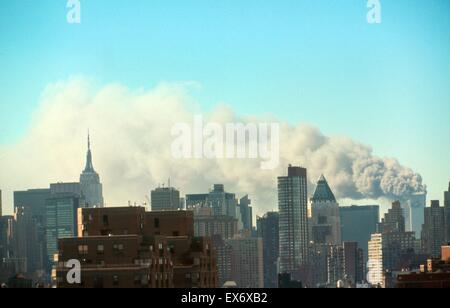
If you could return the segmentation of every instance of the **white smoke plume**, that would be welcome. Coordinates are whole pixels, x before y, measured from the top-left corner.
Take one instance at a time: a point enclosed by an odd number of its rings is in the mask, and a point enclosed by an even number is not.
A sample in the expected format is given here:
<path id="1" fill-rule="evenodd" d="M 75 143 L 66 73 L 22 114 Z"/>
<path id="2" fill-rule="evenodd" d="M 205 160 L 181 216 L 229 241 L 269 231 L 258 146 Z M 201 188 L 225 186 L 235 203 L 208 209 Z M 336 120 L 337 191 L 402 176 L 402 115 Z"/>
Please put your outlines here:
<path id="1" fill-rule="evenodd" d="M 31 188 L 48 187 L 50 182 L 77 181 L 84 164 L 86 148 L 86 135 L 89 127 L 92 137 L 94 167 L 101 177 L 104 187 L 104 195 L 108 206 L 128 205 L 128 201 L 143 203 L 151 189 L 171 178 L 172 184 L 184 193 L 205 193 L 213 183 L 224 183 L 227 191 L 241 195 L 250 194 L 257 214 L 277 208 L 276 176 L 284 175 L 288 164 L 300 165 L 308 168 L 308 175 L 312 184 L 323 173 L 327 178 L 337 197 L 356 200 L 363 199 L 404 199 L 413 193 L 425 191 L 421 176 L 393 159 L 387 159 L 374 156 L 371 148 L 349 138 L 324 136 L 317 128 L 304 124 L 294 126 L 281 122 L 280 166 L 273 171 L 260 170 L 258 160 L 174 160 L 171 154 L 171 129 L 176 122 L 192 123 L 193 116 L 200 113 L 200 109 L 188 92 L 189 88 L 198 86 L 194 83 L 162 84 L 151 90 L 131 90 L 118 84 L 107 85 L 98 89 L 90 86 L 90 80 L 81 77 L 49 85 L 43 93 L 40 106 L 25 136 L 15 144 L 0 146 L 0 187 L 4 192 L 5 203 L 11 208 L 13 191 Z M 213 121 L 221 123 L 257 121 L 268 122 L 275 119 L 249 118 L 238 117 L 229 107 L 220 104 L 214 111 L 204 115 L 205 121 Z"/>

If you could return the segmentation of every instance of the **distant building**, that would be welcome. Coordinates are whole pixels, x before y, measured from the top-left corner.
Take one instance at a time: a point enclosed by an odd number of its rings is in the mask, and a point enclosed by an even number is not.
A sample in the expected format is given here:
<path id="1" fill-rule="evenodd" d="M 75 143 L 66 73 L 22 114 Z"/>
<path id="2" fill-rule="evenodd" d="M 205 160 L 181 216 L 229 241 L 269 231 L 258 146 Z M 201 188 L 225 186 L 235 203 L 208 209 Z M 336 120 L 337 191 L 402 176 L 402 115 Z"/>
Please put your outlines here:
<path id="1" fill-rule="evenodd" d="M 251 232 L 253 228 L 253 213 L 251 204 L 251 200 L 250 200 L 248 195 L 247 195 L 240 199 L 238 207 L 239 207 L 240 214 L 242 221 L 244 231 L 245 230 L 249 232 Z"/>
<path id="2" fill-rule="evenodd" d="M 425 215 L 425 222 L 423 226 L 422 237 L 422 246 L 425 252 L 429 257 L 434 258 L 441 258 L 441 248 L 445 243 L 445 226 L 444 207 L 441 207 L 439 201 L 431 201 L 431 207 L 424 209 Z"/>
<path id="3" fill-rule="evenodd" d="M 14 236 L 15 225 L 15 221 L 13 216 L 2 216 L 0 219 L 0 284 L 6 284 L 9 278 L 13 276 L 15 273 L 22 272 L 26 272 L 26 260 L 16 258 L 16 244 Z"/>
<path id="4" fill-rule="evenodd" d="M 81 199 L 82 195 L 82 192 L 80 183 L 76 182 L 68 183 L 59 182 L 61 183 L 56 183 L 50 184 L 50 193 L 51 195 L 68 193 L 76 195 L 80 197 Z"/>
<path id="5" fill-rule="evenodd" d="M 227 242 L 231 248 L 232 280 L 236 282 L 239 288 L 264 288 L 263 249 L 262 239 L 258 238 L 235 238 L 237 239 L 228 240 Z"/>
<path id="6" fill-rule="evenodd" d="M 14 216 L 13 233 L 14 245 L 15 249 L 14 257 L 20 259 L 24 260 L 26 266 L 20 274 L 26 274 L 31 278 L 37 278 L 47 265 L 46 256 L 42 253 L 45 251 L 43 246 L 44 244 L 39 238 L 39 225 L 37 220 L 33 217 L 31 208 L 27 207 L 16 207 Z"/>
<path id="7" fill-rule="evenodd" d="M 307 192 L 307 170 L 303 168 L 297 167 L 289 166 L 288 171 L 288 176 L 283 176 L 278 178 L 278 193 L 279 215 L 279 243 L 280 247 L 279 251 L 280 255 L 279 263 L 280 273 L 288 273 L 293 274 L 302 266 L 308 264 L 308 250 L 309 240 Z"/>
<path id="8" fill-rule="evenodd" d="M 315 191 L 311 200 L 311 217 L 310 221 L 311 233 L 311 240 L 316 243 L 325 244 L 337 245 L 341 244 L 341 228 L 340 221 L 339 206 L 333 193 L 329 186 L 327 181 L 323 175 L 322 175 L 317 184 Z"/>
<path id="9" fill-rule="evenodd" d="M 19 207 L 23 207 L 30 208 L 33 216 L 42 226 L 45 226 L 45 222 L 46 218 L 45 213 L 46 201 L 51 195 L 51 189 L 31 189 L 26 191 L 14 191 L 14 210 Z"/>
<path id="10" fill-rule="evenodd" d="M 446 238 L 446 242 L 449 243 L 450 243 L 450 182 L 449 185 L 448 191 L 444 192 L 444 196 L 445 220 Z"/>
<path id="11" fill-rule="evenodd" d="M 81 207 L 88 207 L 86 208 L 97 207 L 104 207 L 103 190 L 99 175 L 94 169 L 93 165 L 91 149 L 90 144 L 90 137 L 88 134 L 88 147 L 86 159 L 86 164 L 85 168 L 80 176 L 80 184 L 85 204 Z"/>
<path id="12" fill-rule="evenodd" d="M 355 288 L 357 284 L 365 282 L 366 279 L 365 274 L 365 260 L 362 249 L 358 248 L 357 242 L 345 242 L 341 245 L 329 245 L 328 248 L 327 265 L 328 279 L 327 284 L 332 287 L 337 287 L 339 281 L 347 280 Z"/>
<path id="13" fill-rule="evenodd" d="M 399 202 L 394 202 L 391 209 L 387 213 L 382 221 L 378 226 L 379 233 L 373 234 L 369 243 L 368 281 L 372 285 L 384 287 L 388 286 L 387 281 L 389 277 L 386 273 L 402 270 L 403 263 L 402 256 L 405 254 L 417 254 L 419 250 L 414 232 L 405 232 L 405 226 L 402 208 Z"/>
<path id="14" fill-rule="evenodd" d="M 175 211 L 180 210 L 181 203 L 180 198 L 180 193 L 177 189 L 170 187 L 165 187 L 161 188 L 157 188 L 151 192 L 151 207 L 152 211 Z"/>
<path id="15" fill-rule="evenodd" d="M 209 239 L 200 237 L 194 237 L 193 213 L 189 211 L 174 211 L 146 212 L 144 207 L 123 207 L 121 208 L 78 209 L 79 238 L 59 239 L 59 252 L 55 278 L 58 287 L 71 288 L 87 287 L 130 288 L 166 288 L 170 287 L 181 288 L 217 288 L 217 269 L 215 252 Z M 82 264 L 82 285 L 69 285 L 65 279 L 68 269 L 64 267 L 64 263 L 71 259 L 80 259 Z"/>
<path id="16" fill-rule="evenodd" d="M 278 278 L 278 282 L 279 288 L 284 289 L 299 289 L 303 288 L 302 282 L 294 280 L 292 280 L 292 278 L 291 274 L 287 273 L 283 273 L 285 274 L 279 274 Z"/>
<path id="17" fill-rule="evenodd" d="M 392 204 L 392 208 L 388 210 L 388 212 L 382 220 L 378 225 L 378 233 L 401 232 L 406 232 L 405 223 L 405 219 L 403 210 L 399 201 L 397 201 Z"/>
<path id="18" fill-rule="evenodd" d="M 368 257 L 368 243 L 370 240 L 372 234 L 376 233 L 377 229 L 377 225 L 380 221 L 380 213 L 379 206 L 375 205 L 371 205 L 367 206 L 362 206 L 340 207 L 340 218 L 342 234 L 342 240 L 345 242 L 358 242 L 358 247 L 363 250 L 366 260 Z"/>
<path id="19" fill-rule="evenodd" d="M 216 253 L 217 261 L 217 269 L 218 285 L 221 287 L 225 287 L 226 284 L 233 281 L 236 284 L 233 280 L 233 261 L 232 257 L 233 249 L 229 243 L 220 236 L 218 235 L 212 237 L 213 243 L 213 247 Z"/>
<path id="20" fill-rule="evenodd" d="M 416 193 L 412 195 L 408 201 L 402 204 L 402 207 L 404 211 L 405 223 L 405 227 L 406 231 L 411 232 L 415 232 L 416 238 L 421 238 L 421 233 L 422 227 L 424 223 L 424 210 L 426 206 L 426 201 L 427 195 L 424 191 L 424 193 Z"/>
<path id="21" fill-rule="evenodd" d="M 0 219 L 3 215 L 3 211 L 2 213 L 3 210 L 2 197 L 2 191 L 0 188 Z"/>
<path id="22" fill-rule="evenodd" d="M 230 216 L 213 216 L 213 208 L 201 206 L 194 208 L 194 230 L 195 236 L 202 237 L 208 237 L 219 236 L 225 240 L 234 238 L 238 233 L 238 220 Z"/>
<path id="23" fill-rule="evenodd" d="M 263 245 L 264 274 L 264 284 L 265 288 L 277 288 L 278 284 L 278 274 L 277 267 L 278 269 L 279 247 L 279 214 L 276 212 L 268 212 L 262 217 L 257 217 L 257 236 L 262 239 Z"/>
<path id="24" fill-rule="evenodd" d="M 212 190 L 207 194 L 190 194 L 186 195 L 186 205 L 187 209 L 199 206 L 207 206 L 213 208 L 213 216 L 230 216 L 239 220 L 241 215 L 238 211 L 238 205 L 235 194 L 225 192 L 224 184 L 215 184 Z"/>
<path id="25" fill-rule="evenodd" d="M 49 262 L 53 262 L 54 256 L 58 250 L 58 239 L 75 237 L 77 234 L 78 223 L 77 218 L 77 211 L 80 206 L 79 196 L 75 194 L 65 193 L 61 194 L 56 194 L 46 200 L 46 228 L 45 226 L 46 234 L 47 254 Z"/>

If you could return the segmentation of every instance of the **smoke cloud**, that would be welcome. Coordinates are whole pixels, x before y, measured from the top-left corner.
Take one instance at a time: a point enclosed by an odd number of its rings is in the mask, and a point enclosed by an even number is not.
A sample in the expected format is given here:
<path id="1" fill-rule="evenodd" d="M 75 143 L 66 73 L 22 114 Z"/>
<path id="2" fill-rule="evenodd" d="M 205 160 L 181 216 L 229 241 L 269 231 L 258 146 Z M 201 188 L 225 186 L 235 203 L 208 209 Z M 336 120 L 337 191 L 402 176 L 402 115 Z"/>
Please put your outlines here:
<path id="1" fill-rule="evenodd" d="M 179 122 L 192 123 L 194 115 L 202 112 L 188 91 L 198 86 L 194 83 L 161 84 L 152 89 L 131 90 L 119 84 L 112 84 L 97 89 L 90 85 L 90 80 L 83 78 L 73 78 L 69 80 L 49 85 L 42 94 L 41 103 L 25 136 L 15 144 L 0 146 L 0 186 L 4 191 L 5 203 L 11 205 L 12 191 L 31 188 L 48 187 L 49 182 L 78 181 L 85 159 L 87 129 L 91 131 L 94 165 L 103 182 L 105 200 L 109 206 L 127 205 L 129 201 L 143 203 L 151 190 L 171 178 L 171 183 L 185 194 L 206 192 L 213 183 L 224 183 L 228 191 L 241 195 L 250 194 L 257 214 L 277 208 L 276 176 L 284 175 L 288 164 L 300 165 L 308 168 L 308 175 L 312 185 L 322 173 L 326 176 L 337 198 L 358 199 L 407 199 L 411 194 L 426 191 L 420 175 L 399 163 L 396 159 L 375 157 L 371 148 L 349 138 L 324 136 L 318 128 L 305 124 L 294 126 L 287 123 L 280 123 L 280 166 L 274 170 L 260 170 L 260 160 L 207 160 L 203 159 L 177 160 L 171 156 L 171 130 L 174 124 Z M 212 121 L 220 123 L 241 122 L 269 122 L 277 119 L 239 117 L 227 106 L 219 105 L 216 109 L 204 116 L 205 121 Z"/>

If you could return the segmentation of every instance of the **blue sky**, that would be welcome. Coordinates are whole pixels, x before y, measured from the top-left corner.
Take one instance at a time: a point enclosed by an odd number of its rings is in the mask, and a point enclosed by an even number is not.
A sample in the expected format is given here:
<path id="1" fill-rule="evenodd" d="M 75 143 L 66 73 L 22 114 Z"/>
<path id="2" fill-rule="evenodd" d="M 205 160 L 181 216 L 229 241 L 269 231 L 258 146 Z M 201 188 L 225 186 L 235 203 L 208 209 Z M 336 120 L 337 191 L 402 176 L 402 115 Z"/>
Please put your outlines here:
<path id="1" fill-rule="evenodd" d="M 219 102 L 228 103 L 241 115 L 272 114 L 291 123 L 306 122 L 316 125 L 329 135 L 346 135 L 372 146 L 378 155 L 394 157 L 423 175 L 429 187 L 431 198 L 441 198 L 450 176 L 450 146 L 448 133 L 450 129 L 450 21 L 448 17 L 450 2 L 446 0 L 381 0 L 383 20 L 379 26 L 366 23 L 366 0 L 225 0 L 135 0 L 131 1 L 81 0 L 82 22 L 79 26 L 66 23 L 66 0 L 18 0 L 0 1 L 0 144 L 15 143 L 25 134 L 33 113 L 38 107 L 41 92 L 47 84 L 76 75 L 90 76 L 100 84 L 118 82 L 133 88 L 150 88 L 162 81 L 198 81 L 203 87 L 193 93 L 206 111 Z"/>

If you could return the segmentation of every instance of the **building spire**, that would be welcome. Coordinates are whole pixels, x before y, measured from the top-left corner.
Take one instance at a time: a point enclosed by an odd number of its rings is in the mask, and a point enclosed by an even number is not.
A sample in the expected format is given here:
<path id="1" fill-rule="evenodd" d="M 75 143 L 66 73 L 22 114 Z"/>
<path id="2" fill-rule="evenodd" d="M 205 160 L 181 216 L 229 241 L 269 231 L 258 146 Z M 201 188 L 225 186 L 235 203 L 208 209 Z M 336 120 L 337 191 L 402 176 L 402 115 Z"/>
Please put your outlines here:
<path id="1" fill-rule="evenodd" d="M 88 147 L 86 160 L 86 164 L 84 172 L 95 172 L 93 166 L 92 160 L 92 156 L 90 144 L 90 133 L 88 129 Z"/>
<path id="2" fill-rule="evenodd" d="M 317 184 L 315 191 L 311 200 L 317 202 L 321 202 L 325 201 L 336 202 L 336 199 L 324 175 L 321 175 Z"/>

